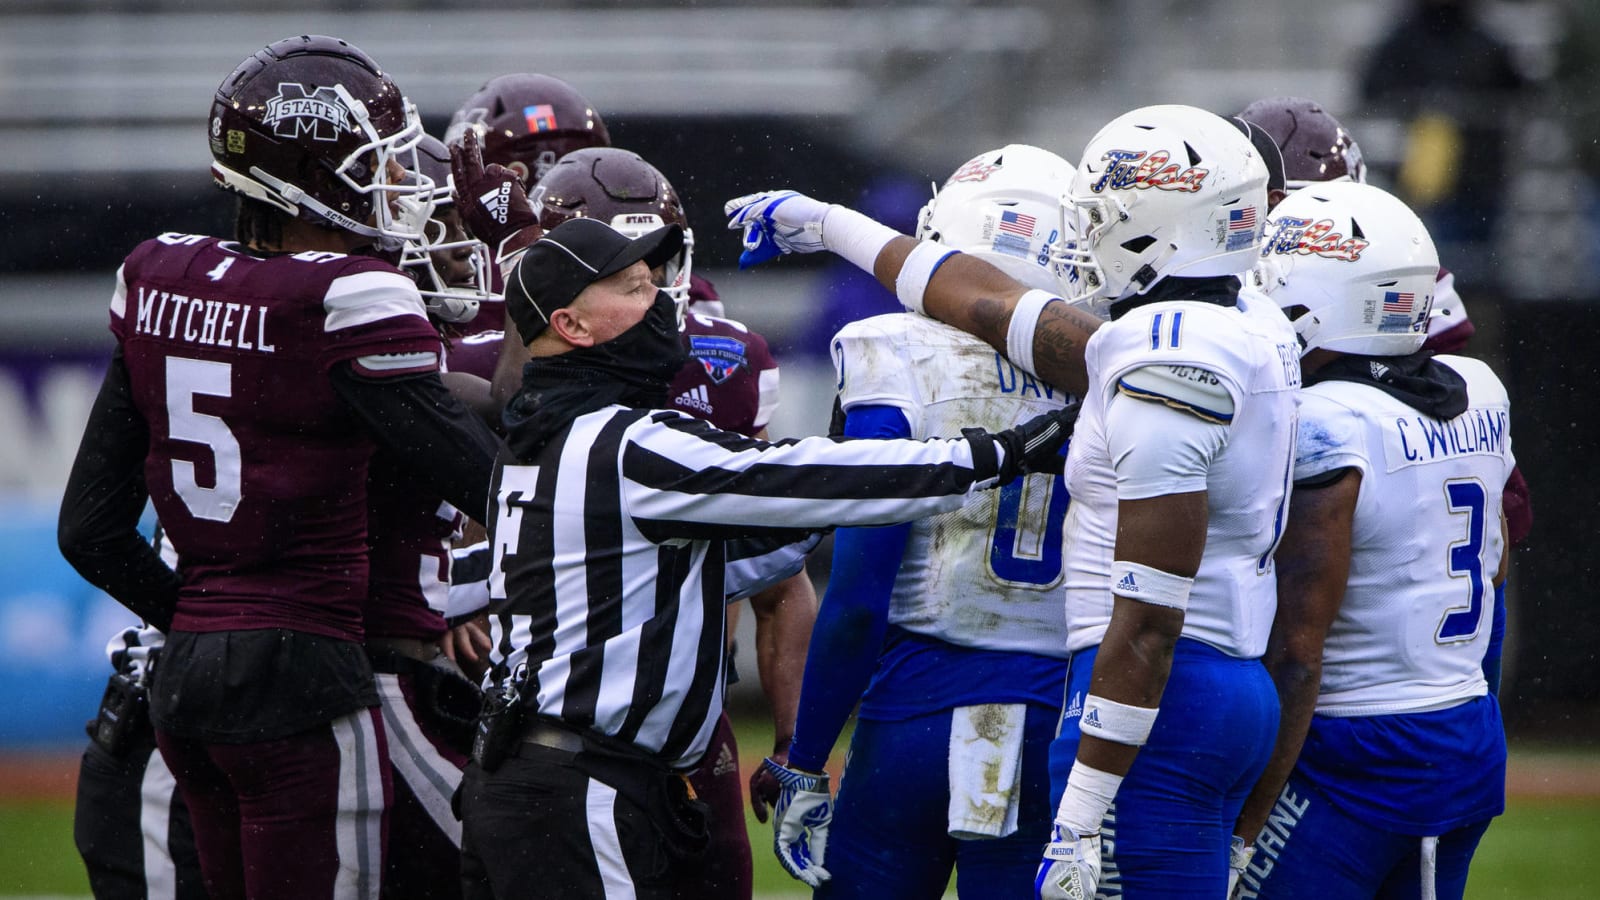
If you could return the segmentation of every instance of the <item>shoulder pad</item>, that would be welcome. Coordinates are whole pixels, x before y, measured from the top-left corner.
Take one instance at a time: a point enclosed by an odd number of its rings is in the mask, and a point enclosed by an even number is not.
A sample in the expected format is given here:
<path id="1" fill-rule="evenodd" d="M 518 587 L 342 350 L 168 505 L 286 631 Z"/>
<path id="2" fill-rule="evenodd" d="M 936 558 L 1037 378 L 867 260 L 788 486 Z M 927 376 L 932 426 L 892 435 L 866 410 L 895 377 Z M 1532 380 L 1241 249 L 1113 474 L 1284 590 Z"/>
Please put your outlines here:
<path id="1" fill-rule="evenodd" d="M 1190 413 L 1208 422 L 1225 425 L 1231 423 L 1236 408 L 1232 394 L 1215 373 L 1206 368 L 1184 365 L 1145 365 L 1123 373 L 1116 386 L 1119 393 L 1139 399 L 1160 402 L 1175 409 Z"/>
<path id="2" fill-rule="evenodd" d="M 1361 414 L 1337 396 L 1345 388 L 1354 386 L 1332 382 L 1328 382 L 1303 390 L 1300 396 L 1296 437 L 1294 479 L 1298 482 L 1312 480 L 1335 469 L 1353 467 L 1362 468 L 1367 457 Z M 1357 390 L 1371 390 L 1364 387 L 1356 387 Z"/>
<path id="3" fill-rule="evenodd" d="M 869 318 L 848 324 L 835 335 L 831 347 L 840 402 L 846 410 L 855 405 L 871 404 L 913 408 L 917 405 L 914 378 L 902 352 L 904 344 L 904 324 L 899 320 L 910 318 L 902 313 Z"/>

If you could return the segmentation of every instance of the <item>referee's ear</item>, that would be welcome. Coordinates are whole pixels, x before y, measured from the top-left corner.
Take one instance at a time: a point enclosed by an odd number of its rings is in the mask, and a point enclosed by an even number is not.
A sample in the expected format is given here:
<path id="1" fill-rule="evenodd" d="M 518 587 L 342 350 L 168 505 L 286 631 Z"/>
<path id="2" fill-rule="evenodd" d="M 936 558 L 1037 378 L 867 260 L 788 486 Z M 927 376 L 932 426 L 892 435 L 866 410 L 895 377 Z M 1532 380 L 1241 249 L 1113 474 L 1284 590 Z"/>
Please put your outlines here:
<path id="1" fill-rule="evenodd" d="M 571 347 L 592 347 L 596 342 L 594 333 L 582 314 L 570 306 L 558 309 L 552 313 L 545 333 L 553 336 Z"/>

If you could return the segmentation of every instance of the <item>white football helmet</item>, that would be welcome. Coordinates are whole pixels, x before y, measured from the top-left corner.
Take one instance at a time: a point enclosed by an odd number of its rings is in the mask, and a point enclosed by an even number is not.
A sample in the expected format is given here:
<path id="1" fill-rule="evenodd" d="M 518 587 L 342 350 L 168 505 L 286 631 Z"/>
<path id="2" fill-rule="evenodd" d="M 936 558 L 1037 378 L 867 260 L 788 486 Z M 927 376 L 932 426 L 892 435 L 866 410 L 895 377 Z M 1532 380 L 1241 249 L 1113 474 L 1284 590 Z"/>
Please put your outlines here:
<path id="1" fill-rule="evenodd" d="M 1073 272 L 1056 258 L 1055 245 L 1071 239 L 1065 232 L 1059 204 L 1071 185 L 1074 171 L 1070 163 L 1055 154 L 1031 145 L 1013 144 L 978 155 L 956 170 L 919 214 L 916 236 L 983 259 L 1029 287 L 1059 293 L 1068 289 Z"/>
<path id="2" fill-rule="evenodd" d="M 1083 302 L 1103 316 L 1114 301 L 1146 291 L 1167 276 L 1204 277 L 1246 273 L 1257 258 L 1266 210 L 1267 169 L 1246 135 L 1225 119 L 1192 106 L 1162 105 L 1133 110 L 1108 123 L 1087 145 L 1063 208 L 1064 219 L 1075 218 L 1080 240 L 1058 244 L 1058 257 L 1079 275 L 1068 300 Z"/>
<path id="3" fill-rule="evenodd" d="M 399 197 L 397 219 L 419 236 L 403 245 L 400 267 L 415 278 L 429 314 L 440 321 L 459 324 L 475 319 L 482 301 L 502 299 L 492 291 L 493 273 L 489 248 L 482 242 L 469 237 L 454 216 L 449 150 L 441 141 L 424 134 L 417 146 L 415 176 L 421 176 L 422 188 L 415 195 Z"/>
<path id="4" fill-rule="evenodd" d="M 1296 191 L 1276 207 L 1267 225 L 1268 233 L 1263 253 L 1269 295 L 1289 314 L 1306 350 L 1321 348 L 1344 353 L 1395 357 L 1418 351 L 1424 342 L 1439 266 L 1436 248 L 1421 220 L 1399 199 L 1375 186 L 1352 182 L 1313 183 Z"/>

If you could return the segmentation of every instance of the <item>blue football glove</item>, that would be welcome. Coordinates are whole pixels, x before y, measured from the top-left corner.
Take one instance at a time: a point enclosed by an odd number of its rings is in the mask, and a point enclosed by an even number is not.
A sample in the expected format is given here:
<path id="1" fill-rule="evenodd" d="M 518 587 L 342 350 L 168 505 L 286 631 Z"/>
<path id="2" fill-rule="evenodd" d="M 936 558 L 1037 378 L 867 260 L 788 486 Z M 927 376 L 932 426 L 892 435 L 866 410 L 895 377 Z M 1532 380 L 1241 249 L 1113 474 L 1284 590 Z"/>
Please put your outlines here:
<path id="1" fill-rule="evenodd" d="M 822 237 L 822 222 L 830 206 L 794 191 L 780 190 L 745 195 L 726 202 L 724 211 L 729 220 L 729 230 L 742 230 L 744 250 L 740 258 L 740 269 L 747 269 L 783 254 L 794 253 L 813 253 L 825 249 Z"/>
<path id="2" fill-rule="evenodd" d="M 1052 840 L 1044 849 L 1043 858 L 1036 874 L 1035 888 L 1038 900 L 1094 900 L 1101 871 L 1101 835 L 1097 833 L 1080 837 L 1058 823 L 1054 825 Z"/>
<path id="3" fill-rule="evenodd" d="M 831 877 L 823 866 L 833 804 L 826 773 L 814 774 L 792 769 L 767 757 L 761 767 L 770 773 L 781 787 L 774 808 L 774 852 L 783 868 L 794 878 L 814 888 Z"/>

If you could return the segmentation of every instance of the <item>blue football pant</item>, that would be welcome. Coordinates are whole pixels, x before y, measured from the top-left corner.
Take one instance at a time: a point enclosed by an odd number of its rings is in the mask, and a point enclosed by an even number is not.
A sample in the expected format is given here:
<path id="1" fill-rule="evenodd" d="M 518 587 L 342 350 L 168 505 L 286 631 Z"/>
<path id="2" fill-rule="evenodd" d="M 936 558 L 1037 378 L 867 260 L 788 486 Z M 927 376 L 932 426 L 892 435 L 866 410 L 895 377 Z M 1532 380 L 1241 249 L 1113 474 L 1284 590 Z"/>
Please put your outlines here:
<path id="1" fill-rule="evenodd" d="M 884 898 L 938 898 L 944 893 L 954 866 L 959 896 L 970 898 L 1033 898 L 1033 876 L 1049 831 L 1054 808 L 1049 799 L 1047 753 L 1058 714 L 1054 709 L 1030 705 L 1026 713 L 1018 830 L 1008 837 L 982 840 L 957 840 L 948 836 L 950 709 L 898 722 L 858 721 L 838 795 L 824 865 L 833 878 L 816 891 L 816 898 L 880 900 Z"/>
<path id="2" fill-rule="evenodd" d="M 1233 828 L 1244 801 L 1268 761 L 1275 740 L 1279 714 L 1276 691 L 1261 661 L 1237 659 L 1194 640 L 1179 640 L 1171 672 L 1152 733 L 1120 787 L 1103 832 L 1102 897 L 1155 898 L 1223 897 L 1226 892 L 1229 847 Z M 1065 713 L 1050 753 L 1052 795 L 1059 799 L 1076 755 L 1080 734 L 1078 726 L 1098 647 L 1074 654 L 1069 671 Z"/>
<path id="3" fill-rule="evenodd" d="M 1257 842 L 1256 856 L 1243 878 L 1240 898 L 1293 898 L 1314 897 L 1330 900 L 1417 900 L 1421 895 L 1421 837 L 1381 830 L 1344 814 L 1295 773 L 1290 778 Z M 1437 900 L 1460 900 L 1463 896 L 1471 859 L 1490 822 L 1486 821 L 1463 827 L 1439 836 L 1435 872 Z"/>

